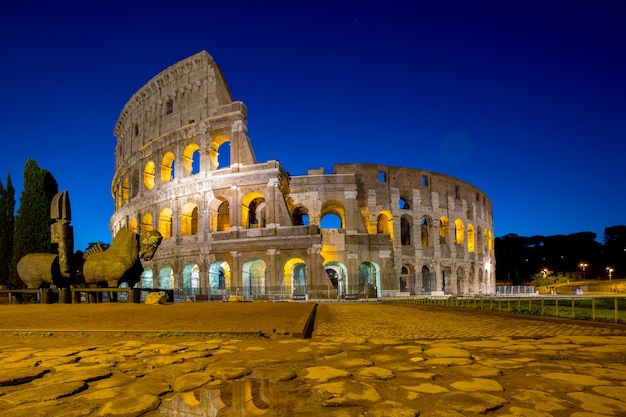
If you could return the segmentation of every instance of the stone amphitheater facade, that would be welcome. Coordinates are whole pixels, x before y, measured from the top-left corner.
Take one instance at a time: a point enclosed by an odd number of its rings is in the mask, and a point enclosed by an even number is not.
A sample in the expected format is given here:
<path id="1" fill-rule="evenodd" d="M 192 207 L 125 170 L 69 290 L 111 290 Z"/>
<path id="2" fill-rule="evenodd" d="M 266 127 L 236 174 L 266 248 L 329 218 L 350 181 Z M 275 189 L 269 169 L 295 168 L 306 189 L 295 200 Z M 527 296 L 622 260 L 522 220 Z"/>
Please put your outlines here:
<path id="1" fill-rule="evenodd" d="M 154 77 L 128 100 L 116 123 L 115 173 L 112 183 L 115 211 L 109 222 L 113 235 L 123 226 L 139 233 L 155 228 L 165 237 L 153 260 L 145 262 L 140 286 L 176 290 L 181 294 L 207 298 L 242 294 L 246 299 L 365 298 L 427 294 L 491 294 L 495 292 L 495 265 L 491 201 L 481 190 L 454 177 L 419 169 L 371 164 L 336 164 L 332 173 L 310 169 L 307 175 L 290 175 L 277 160 L 257 162 L 248 133 L 247 109 L 241 101 L 234 101 L 218 65 L 207 52 L 203 51 L 171 66 Z"/>

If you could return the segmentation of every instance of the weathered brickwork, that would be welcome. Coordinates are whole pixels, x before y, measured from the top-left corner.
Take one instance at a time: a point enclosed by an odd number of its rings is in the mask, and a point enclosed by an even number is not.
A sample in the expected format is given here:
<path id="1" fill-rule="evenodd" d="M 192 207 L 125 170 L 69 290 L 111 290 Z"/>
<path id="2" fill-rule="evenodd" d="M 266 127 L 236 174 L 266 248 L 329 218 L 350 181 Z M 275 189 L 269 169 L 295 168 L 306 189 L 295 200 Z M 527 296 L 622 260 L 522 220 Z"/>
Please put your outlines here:
<path id="1" fill-rule="evenodd" d="M 219 68 L 208 53 L 201 52 L 162 71 L 132 96 L 121 113 L 116 125 L 115 174 L 111 185 L 116 208 L 109 225 L 113 233 L 125 226 L 138 233 L 156 229 L 165 237 L 153 260 L 144 263 L 143 286 L 178 289 L 182 293 L 202 296 L 239 295 L 249 298 L 315 298 L 399 296 L 413 294 L 474 294 L 495 292 L 495 259 L 493 251 L 493 224 L 491 202 L 481 190 L 454 177 L 418 169 L 368 164 L 337 164 L 329 175 L 321 169 L 309 171 L 308 175 L 290 176 L 278 161 L 257 162 L 247 131 L 247 110 L 242 102 L 234 101 Z M 337 223 L 326 227 L 331 218 Z"/>

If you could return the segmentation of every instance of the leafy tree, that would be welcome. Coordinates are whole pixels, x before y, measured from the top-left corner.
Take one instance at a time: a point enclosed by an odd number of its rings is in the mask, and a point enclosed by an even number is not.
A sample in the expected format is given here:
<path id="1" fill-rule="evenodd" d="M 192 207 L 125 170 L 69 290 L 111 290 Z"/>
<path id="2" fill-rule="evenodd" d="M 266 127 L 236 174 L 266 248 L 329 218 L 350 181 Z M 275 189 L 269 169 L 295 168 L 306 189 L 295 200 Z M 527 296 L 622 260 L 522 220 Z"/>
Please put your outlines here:
<path id="1" fill-rule="evenodd" d="M 622 225 L 616 225 L 618 226 L 605 227 L 604 240 L 606 260 L 605 259 L 606 264 L 615 270 L 614 276 L 626 276 L 626 226 Z"/>
<path id="2" fill-rule="evenodd" d="M 52 199 L 58 191 L 58 184 L 50 172 L 39 167 L 37 163 L 29 158 L 25 164 L 24 175 L 24 188 L 20 198 L 20 202 L 15 221 L 15 228 L 13 242 L 13 250 L 12 267 L 9 285 L 13 287 L 22 287 L 23 285 L 17 274 L 16 265 L 23 256 L 30 253 L 51 253 L 52 249 L 50 225 L 50 207 Z"/>
<path id="3" fill-rule="evenodd" d="M 10 174 L 7 174 L 6 187 L 0 181 L 0 286 L 8 286 L 12 262 L 13 244 L 13 239 L 15 215 L 15 190 L 12 184 Z"/>

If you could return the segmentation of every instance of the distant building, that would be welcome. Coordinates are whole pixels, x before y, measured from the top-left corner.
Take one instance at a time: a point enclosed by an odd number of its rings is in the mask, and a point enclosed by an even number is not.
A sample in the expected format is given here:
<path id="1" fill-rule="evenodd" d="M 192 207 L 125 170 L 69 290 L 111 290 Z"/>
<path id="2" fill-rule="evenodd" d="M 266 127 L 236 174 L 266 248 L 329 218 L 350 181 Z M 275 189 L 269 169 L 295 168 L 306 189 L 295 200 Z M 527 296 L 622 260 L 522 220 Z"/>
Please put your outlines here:
<path id="1" fill-rule="evenodd" d="M 165 237 L 153 260 L 144 263 L 141 287 L 177 289 L 182 294 L 200 294 L 205 296 L 242 295 L 249 299 L 280 298 L 284 299 L 399 296 L 421 294 L 495 294 L 495 258 L 493 248 L 493 220 L 490 199 L 478 188 L 452 177 L 418 169 L 370 164 L 336 164 L 332 174 L 319 169 L 300 176 L 291 176 L 278 161 L 257 162 L 248 136 L 247 109 L 241 101 L 234 101 L 220 69 L 207 52 L 200 52 L 164 70 L 134 94 L 122 110 L 116 125 L 115 174 L 111 185 L 116 208 L 109 225 L 114 234 L 124 226 L 138 233 L 155 228 Z M 319 227 L 335 218 L 335 228 Z"/>

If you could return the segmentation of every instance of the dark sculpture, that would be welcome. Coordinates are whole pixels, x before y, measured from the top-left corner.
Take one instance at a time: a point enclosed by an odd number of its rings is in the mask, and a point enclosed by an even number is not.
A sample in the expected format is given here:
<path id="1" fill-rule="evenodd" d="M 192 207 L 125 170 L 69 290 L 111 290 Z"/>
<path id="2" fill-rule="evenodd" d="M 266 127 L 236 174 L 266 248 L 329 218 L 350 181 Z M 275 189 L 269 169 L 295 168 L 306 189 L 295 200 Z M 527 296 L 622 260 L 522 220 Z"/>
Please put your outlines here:
<path id="1" fill-rule="evenodd" d="M 73 243 L 73 228 L 69 225 L 71 214 L 68 192 L 64 191 L 55 195 L 51 204 L 51 219 L 55 221 L 51 226 L 51 240 L 58 253 L 47 254 L 41 253 L 26 254 L 17 264 L 17 271 L 20 278 L 29 288 L 38 288 L 52 284 L 62 288 L 67 288 L 73 284 L 98 284 L 105 283 L 109 287 L 117 287 L 120 282 L 126 282 L 132 287 L 139 281 L 143 268 L 140 260 L 151 260 L 162 239 L 161 234 L 157 231 L 147 231 L 140 236 L 126 228 L 120 229 L 114 239 L 111 246 L 105 250 L 96 251 L 87 253 L 83 268 L 82 277 L 77 277 L 77 267 L 74 262 Z"/>

